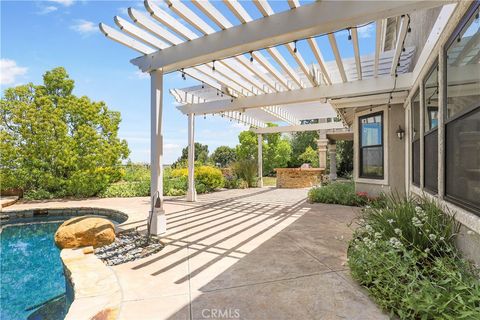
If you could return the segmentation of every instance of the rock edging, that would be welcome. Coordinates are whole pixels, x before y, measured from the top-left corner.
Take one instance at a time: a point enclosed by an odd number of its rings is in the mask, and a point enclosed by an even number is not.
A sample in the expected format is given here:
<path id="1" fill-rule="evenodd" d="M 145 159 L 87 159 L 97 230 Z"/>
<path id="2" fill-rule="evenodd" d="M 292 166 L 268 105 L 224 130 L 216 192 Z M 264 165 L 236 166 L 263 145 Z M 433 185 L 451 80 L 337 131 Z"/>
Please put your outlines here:
<path id="1" fill-rule="evenodd" d="M 102 319 L 109 320 L 117 319 L 120 309 L 122 298 L 121 288 L 113 271 L 94 255 L 92 247 L 85 247 L 76 249 L 63 249 L 61 252 L 61 259 L 64 266 L 65 274 L 66 279 L 73 290 L 73 301 L 65 318 L 67 320 L 83 320 Z"/>

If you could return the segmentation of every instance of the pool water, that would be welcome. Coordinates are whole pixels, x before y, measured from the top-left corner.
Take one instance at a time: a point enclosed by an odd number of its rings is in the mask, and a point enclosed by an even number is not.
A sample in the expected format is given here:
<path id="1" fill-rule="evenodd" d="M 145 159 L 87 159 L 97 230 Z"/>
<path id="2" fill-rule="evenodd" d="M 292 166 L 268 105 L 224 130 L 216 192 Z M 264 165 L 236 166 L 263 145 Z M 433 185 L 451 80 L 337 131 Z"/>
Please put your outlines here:
<path id="1" fill-rule="evenodd" d="M 54 234 L 61 222 L 51 222 L 47 223 L 36 223 L 20 225 L 4 226 L 0 236 L 0 272 L 0 320 L 19 320 L 23 319 L 40 320 L 55 320 L 64 318 L 69 305 L 66 293 L 66 283 L 60 256 L 60 251 L 54 243 Z"/>

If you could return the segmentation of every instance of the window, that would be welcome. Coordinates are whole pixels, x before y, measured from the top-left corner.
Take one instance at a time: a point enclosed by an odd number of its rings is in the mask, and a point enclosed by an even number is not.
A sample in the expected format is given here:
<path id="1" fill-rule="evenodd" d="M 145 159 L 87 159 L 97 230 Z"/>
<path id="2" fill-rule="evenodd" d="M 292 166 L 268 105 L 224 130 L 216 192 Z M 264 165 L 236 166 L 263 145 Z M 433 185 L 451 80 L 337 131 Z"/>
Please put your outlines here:
<path id="1" fill-rule="evenodd" d="M 420 100 L 419 91 L 417 90 L 413 97 L 411 105 L 412 107 L 411 118 L 412 116 L 412 134 L 411 132 L 412 140 L 412 183 L 417 186 L 420 186 Z"/>
<path id="2" fill-rule="evenodd" d="M 424 132 L 425 130 L 424 139 L 424 187 L 428 190 L 436 193 L 438 189 L 438 128 L 438 95 L 439 91 L 438 76 L 438 64 L 435 64 L 430 71 L 424 84 Z"/>
<path id="3" fill-rule="evenodd" d="M 472 6 L 446 46 L 446 93 L 445 150 L 445 199 L 478 213 L 480 209 L 480 60 L 480 48 L 479 33 L 480 23 L 478 18 L 479 2 L 474 2 Z"/>
<path id="4" fill-rule="evenodd" d="M 360 178 L 383 179 L 384 175 L 383 139 L 383 112 L 378 112 L 380 113 L 370 114 L 365 116 L 359 117 L 359 134 L 360 140 L 359 142 Z"/>

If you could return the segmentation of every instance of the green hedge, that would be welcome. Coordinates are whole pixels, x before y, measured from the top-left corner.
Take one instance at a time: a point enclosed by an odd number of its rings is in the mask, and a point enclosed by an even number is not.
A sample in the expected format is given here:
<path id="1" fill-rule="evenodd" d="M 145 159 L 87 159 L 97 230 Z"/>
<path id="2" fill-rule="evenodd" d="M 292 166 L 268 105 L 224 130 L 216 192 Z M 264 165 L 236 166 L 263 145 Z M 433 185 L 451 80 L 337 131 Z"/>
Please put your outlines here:
<path id="1" fill-rule="evenodd" d="M 310 202 L 319 203 L 336 204 L 352 206 L 361 206 L 366 204 L 370 201 L 365 194 L 355 193 L 355 184 L 351 181 L 346 182 L 332 182 L 326 185 L 324 185 L 310 189 L 308 193 L 308 198 Z"/>
<path id="2" fill-rule="evenodd" d="M 355 232 L 348 250 L 348 262 L 353 278 L 366 288 L 370 294 L 380 306 L 401 319 L 480 319 L 480 285 L 477 272 L 468 262 L 462 259 L 454 244 L 454 238 L 460 227 L 453 216 L 445 214 L 436 204 L 426 199 L 397 199 L 389 196 L 378 208 L 368 207 L 364 209 L 359 228 Z"/>

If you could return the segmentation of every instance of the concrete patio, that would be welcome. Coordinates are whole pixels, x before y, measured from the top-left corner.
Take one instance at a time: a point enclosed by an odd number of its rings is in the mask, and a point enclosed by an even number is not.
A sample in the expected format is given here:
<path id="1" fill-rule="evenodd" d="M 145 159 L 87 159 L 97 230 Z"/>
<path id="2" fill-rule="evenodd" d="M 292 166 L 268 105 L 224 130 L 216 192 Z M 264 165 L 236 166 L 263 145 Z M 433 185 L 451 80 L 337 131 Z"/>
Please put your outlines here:
<path id="1" fill-rule="evenodd" d="M 358 212 L 358 208 L 306 203 L 306 189 L 286 189 L 262 188 L 263 189 L 228 190 L 200 196 L 198 203 L 189 203 L 180 198 L 168 199 L 165 203 L 168 232 L 163 238 L 167 246 L 161 252 L 145 259 L 113 267 L 122 289 L 123 301 L 120 313 L 120 319 L 346 319 L 388 319 L 350 277 L 346 262 L 346 248 L 352 232 L 349 224 Z M 7 210 L 16 210 L 34 207 L 106 207 L 121 210 L 129 214 L 129 218 L 120 228 L 144 226 L 150 198 L 130 198 L 126 199 L 100 199 L 20 204 L 14 205 Z"/>

